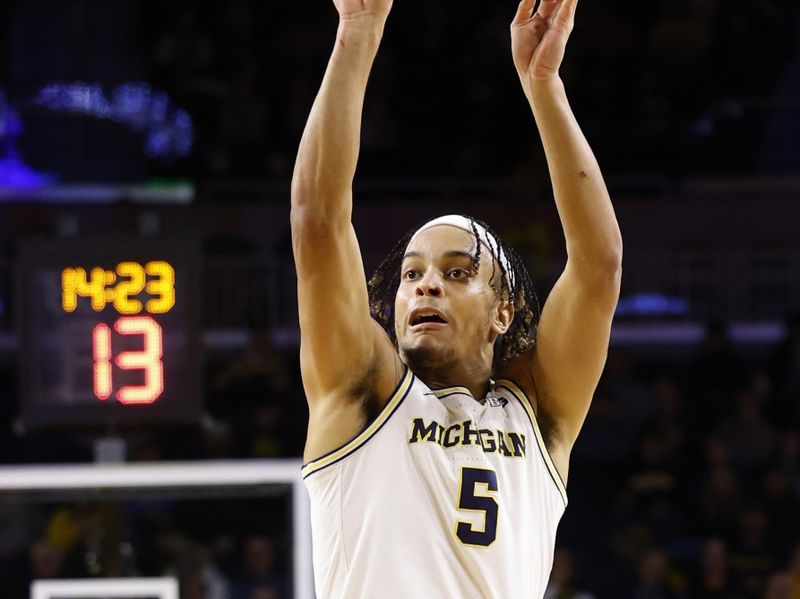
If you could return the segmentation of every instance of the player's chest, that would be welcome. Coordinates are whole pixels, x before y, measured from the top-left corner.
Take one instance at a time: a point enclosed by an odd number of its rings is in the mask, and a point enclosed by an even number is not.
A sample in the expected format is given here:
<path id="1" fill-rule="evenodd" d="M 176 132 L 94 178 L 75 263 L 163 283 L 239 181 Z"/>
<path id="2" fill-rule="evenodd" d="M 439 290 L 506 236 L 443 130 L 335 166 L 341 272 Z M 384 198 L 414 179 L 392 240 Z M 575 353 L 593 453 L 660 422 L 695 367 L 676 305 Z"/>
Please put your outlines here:
<path id="1" fill-rule="evenodd" d="M 480 403 L 464 393 L 452 392 L 441 394 L 422 394 L 409 404 L 403 412 L 401 424 L 404 428 L 408 450 L 412 455 L 427 463 L 441 463 L 444 468 L 448 463 L 454 467 L 469 464 L 493 467 L 513 468 L 516 462 L 520 467 L 526 462 L 530 444 L 530 429 L 515 406 L 506 398 L 499 395 L 490 397 Z"/>

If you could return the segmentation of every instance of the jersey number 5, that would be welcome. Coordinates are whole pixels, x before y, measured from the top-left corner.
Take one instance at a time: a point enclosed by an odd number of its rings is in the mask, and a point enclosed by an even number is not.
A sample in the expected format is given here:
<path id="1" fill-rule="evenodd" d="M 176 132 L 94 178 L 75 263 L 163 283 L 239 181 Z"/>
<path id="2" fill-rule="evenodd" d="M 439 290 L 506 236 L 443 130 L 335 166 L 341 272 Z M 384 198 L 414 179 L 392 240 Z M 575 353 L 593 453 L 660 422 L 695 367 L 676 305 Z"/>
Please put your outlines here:
<path id="1" fill-rule="evenodd" d="M 497 534 L 497 528 L 499 505 L 493 495 L 498 491 L 497 474 L 492 470 L 462 467 L 458 506 L 459 510 L 478 512 L 483 512 L 484 520 L 482 529 L 474 527 L 470 522 L 457 521 L 456 534 L 457 538 L 465 545 L 488 547 L 495 541 Z"/>

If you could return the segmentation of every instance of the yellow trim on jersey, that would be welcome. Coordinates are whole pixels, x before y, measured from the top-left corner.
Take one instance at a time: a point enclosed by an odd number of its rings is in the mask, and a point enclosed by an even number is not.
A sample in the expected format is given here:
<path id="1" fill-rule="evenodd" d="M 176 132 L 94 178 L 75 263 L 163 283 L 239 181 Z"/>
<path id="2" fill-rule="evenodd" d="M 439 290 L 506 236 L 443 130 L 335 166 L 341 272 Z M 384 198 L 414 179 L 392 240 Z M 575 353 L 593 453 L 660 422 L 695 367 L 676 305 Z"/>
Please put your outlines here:
<path id="1" fill-rule="evenodd" d="M 465 394 L 471 397 L 472 395 L 468 388 L 461 386 L 455 386 L 451 387 L 447 387 L 434 389 L 430 389 L 437 398 L 438 398 L 457 393 Z"/>
<path id="2" fill-rule="evenodd" d="M 302 466 L 300 475 L 304 478 L 342 459 L 359 448 L 371 438 L 386 422 L 406 395 L 413 381 L 414 376 L 410 369 L 406 368 L 404 375 L 393 394 L 379 415 L 360 433 L 346 444 L 335 450 Z"/>
<path id="3" fill-rule="evenodd" d="M 523 391 L 514 383 L 507 379 L 503 379 L 496 382 L 496 387 L 505 387 L 515 395 L 527 412 L 533 425 L 534 433 L 542 455 L 546 465 L 566 505 L 568 500 L 565 486 L 562 478 L 556 467 L 548 450 L 544 442 L 543 437 L 539 428 L 537 418 L 530 401 Z"/>

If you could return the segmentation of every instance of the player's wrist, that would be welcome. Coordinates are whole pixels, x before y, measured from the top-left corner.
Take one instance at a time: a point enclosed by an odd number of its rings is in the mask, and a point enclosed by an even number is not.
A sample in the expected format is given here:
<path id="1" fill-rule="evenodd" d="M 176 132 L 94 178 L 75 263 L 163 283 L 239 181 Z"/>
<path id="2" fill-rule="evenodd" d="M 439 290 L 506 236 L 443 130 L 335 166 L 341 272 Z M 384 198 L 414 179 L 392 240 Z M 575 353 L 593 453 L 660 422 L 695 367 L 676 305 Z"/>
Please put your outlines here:
<path id="1" fill-rule="evenodd" d="M 340 18 L 337 34 L 337 43 L 346 48 L 354 45 L 360 47 L 365 47 L 377 50 L 383 35 L 385 21 L 385 17 L 365 14 L 357 17 L 352 17 Z"/>
<path id="2" fill-rule="evenodd" d="M 551 76 L 544 78 L 534 77 L 533 75 L 525 73 L 520 75 L 521 82 L 526 91 L 540 93 L 549 93 L 560 92 L 564 87 L 563 81 L 557 72 Z"/>
<path id="3" fill-rule="evenodd" d="M 534 79 L 530 77 L 521 76 L 521 81 L 525 94 L 532 106 L 551 102 L 556 99 L 566 99 L 566 90 L 562 79 L 557 75 L 547 79 Z"/>

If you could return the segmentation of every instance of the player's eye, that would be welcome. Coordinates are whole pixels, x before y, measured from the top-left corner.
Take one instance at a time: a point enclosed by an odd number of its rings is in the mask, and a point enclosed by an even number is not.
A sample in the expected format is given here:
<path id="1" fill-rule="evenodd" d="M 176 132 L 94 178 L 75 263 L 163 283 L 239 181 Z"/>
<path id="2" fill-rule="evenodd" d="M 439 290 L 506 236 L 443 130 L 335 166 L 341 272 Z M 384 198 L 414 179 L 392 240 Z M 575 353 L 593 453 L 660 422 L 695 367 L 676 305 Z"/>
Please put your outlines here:
<path id="1" fill-rule="evenodd" d="M 465 269 L 459 268 L 449 270 L 447 274 L 449 278 L 456 279 L 463 279 L 468 278 L 469 274 Z"/>
<path id="2" fill-rule="evenodd" d="M 411 269 L 407 269 L 403 274 L 403 279 L 411 281 L 416 280 L 419 278 L 419 273 L 417 270 Z"/>

